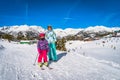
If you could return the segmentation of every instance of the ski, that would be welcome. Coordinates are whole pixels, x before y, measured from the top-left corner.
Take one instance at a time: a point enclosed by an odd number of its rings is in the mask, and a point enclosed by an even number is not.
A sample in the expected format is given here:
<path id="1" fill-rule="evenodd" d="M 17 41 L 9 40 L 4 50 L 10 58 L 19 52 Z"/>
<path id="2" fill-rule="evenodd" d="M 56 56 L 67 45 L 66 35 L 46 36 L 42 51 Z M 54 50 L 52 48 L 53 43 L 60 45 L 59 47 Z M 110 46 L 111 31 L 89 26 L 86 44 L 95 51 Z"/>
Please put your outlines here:
<path id="1" fill-rule="evenodd" d="M 41 67 L 41 70 L 45 70 L 45 69 Z"/>
<path id="2" fill-rule="evenodd" d="M 45 70 L 45 68 L 41 67 L 40 66 L 41 70 Z M 50 67 L 45 67 L 48 68 L 50 70 L 54 69 Z"/>
<path id="3" fill-rule="evenodd" d="M 54 68 L 48 67 L 48 69 L 52 70 Z"/>

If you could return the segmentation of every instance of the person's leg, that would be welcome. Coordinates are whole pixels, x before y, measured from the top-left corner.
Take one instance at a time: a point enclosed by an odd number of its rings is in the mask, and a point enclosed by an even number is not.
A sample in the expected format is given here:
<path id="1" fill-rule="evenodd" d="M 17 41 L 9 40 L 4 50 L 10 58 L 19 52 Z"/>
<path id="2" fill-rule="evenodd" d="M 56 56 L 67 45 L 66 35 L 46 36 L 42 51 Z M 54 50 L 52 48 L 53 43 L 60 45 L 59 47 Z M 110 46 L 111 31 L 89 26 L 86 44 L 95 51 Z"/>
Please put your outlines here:
<path id="1" fill-rule="evenodd" d="M 48 54 L 49 60 L 52 60 L 52 52 L 51 43 L 49 43 L 49 53 Z"/>
<path id="2" fill-rule="evenodd" d="M 56 62 L 57 58 L 56 47 L 55 43 L 50 44 L 52 45 L 52 48 L 53 60 L 55 60 Z"/>
<path id="3" fill-rule="evenodd" d="M 48 62 L 47 55 L 47 51 L 45 50 L 43 50 L 43 54 L 44 64 L 46 66 L 48 66 Z"/>
<path id="4" fill-rule="evenodd" d="M 38 63 L 41 63 L 42 61 L 42 54 L 39 54 L 38 59 Z"/>
<path id="5" fill-rule="evenodd" d="M 45 49 L 43 52 L 43 56 L 44 62 L 48 62 L 47 55 L 47 51 Z"/>
<path id="6" fill-rule="evenodd" d="M 38 60 L 38 64 L 41 68 L 42 66 L 42 59 L 43 55 L 42 50 L 40 54 L 39 55 Z"/>

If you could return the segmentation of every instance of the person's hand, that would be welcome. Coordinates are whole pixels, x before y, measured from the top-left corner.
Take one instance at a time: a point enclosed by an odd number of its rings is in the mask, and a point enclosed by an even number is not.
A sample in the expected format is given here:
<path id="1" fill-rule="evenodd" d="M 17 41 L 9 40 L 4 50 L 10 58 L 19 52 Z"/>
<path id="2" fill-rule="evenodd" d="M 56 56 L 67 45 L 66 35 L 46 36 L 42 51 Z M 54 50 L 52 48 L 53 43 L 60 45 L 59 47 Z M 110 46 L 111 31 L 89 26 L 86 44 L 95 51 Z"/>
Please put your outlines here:
<path id="1" fill-rule="evenodd" d="M 56 42 L 57 42 L 56 38 L 55 41 Z"/>
<path id="2" fill-rule="evenodd" d="M 49 53 L 49 49 L 48 48 L 47 53 Z"/>
<path id="3" fill-rule="evenodd" d="M 37 49 L 39 54 L 41 53 L 41 50 L 39 48 Z"/>
<path id="4" fill-rule="evenodd" d="M 57 41 L 55 43 L 57 46 Z"/>

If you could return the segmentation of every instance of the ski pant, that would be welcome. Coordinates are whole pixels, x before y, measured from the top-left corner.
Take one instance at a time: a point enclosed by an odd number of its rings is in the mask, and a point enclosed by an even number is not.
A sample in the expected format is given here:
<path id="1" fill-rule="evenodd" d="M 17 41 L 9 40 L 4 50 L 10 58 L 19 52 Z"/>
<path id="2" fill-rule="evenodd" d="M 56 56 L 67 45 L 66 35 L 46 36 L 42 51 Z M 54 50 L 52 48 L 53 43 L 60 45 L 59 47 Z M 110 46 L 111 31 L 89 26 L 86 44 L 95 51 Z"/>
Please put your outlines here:
<path id="1" fill-rule="evenodd" d="M 55 43 L 53 42 L 54 43 L 49 43 L 49 53 L 48 54 L 49 60 L 53 60 L 56 61 L 57 60 L 56 47 Z"/>
<path id="2" fill-rule="evenodd" d="M 47 50 L 40 50 L 40 52 L 38 58 L 38 63 L 41 63 L 42 62 L 42 58 L 44 62 L 48 62 L 47 57 Z"/>

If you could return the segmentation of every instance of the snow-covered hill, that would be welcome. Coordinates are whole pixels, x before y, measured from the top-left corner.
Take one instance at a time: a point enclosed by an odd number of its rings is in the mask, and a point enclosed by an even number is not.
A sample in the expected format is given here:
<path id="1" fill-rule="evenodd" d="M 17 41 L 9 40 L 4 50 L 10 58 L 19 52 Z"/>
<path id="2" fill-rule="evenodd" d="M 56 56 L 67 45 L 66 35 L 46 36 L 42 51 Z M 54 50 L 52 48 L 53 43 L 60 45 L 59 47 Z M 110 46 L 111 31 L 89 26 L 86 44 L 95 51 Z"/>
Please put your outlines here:
<path id="1" fill-rule="evenodd" d="M 97 59 L 102 60 L 108 61 L 119 65 L 119 69 L 120 67 L 120 37 L 114 38 L 116 37 L 111 37 L 113 38 L 104 38 L 99 40 L 86 42 L 82 41 L 70 41 L 66 43 L 67 52 L 68 51 L 72 53 L 80 53 L 80 54 L 85 56 L 88 57 L 93 57 Z"/>
<path id="2" fill-rule="evenodd" d="M 103 39 L 96 41 L 87 42 L 73 41 L 66 43 L 66 48 L 71 50 L 66 53 L 66 52 L 57 51 L 58 61 L 56 62 L 50 62 L 50 67 L 54 68 L 51 70 L 50 70 L 46 68 L 45 70 L 41 70 L 37 65 L 35 67 L 33 64 L 37 54 L 36 46 L 38 46 L 36 44 L 32 45 L 28 45 L 18 44 L 12 43 L 14 42 L 9 43 L 5 41 L 0 41 L 0 44 L 4 46 L 6 48 L 2 50 L 0 50 L 0 80 L 120 80 L 120 53 L 119 55 L 120 49 L 120 39 L 116 38 L 111 38 L 106 39 Z M 104 46 L 103 45 L 102 41 L 105 41 L 106 42 Z M 116 46 L 116 49 L 112 48 L 115 46 Z"/>

